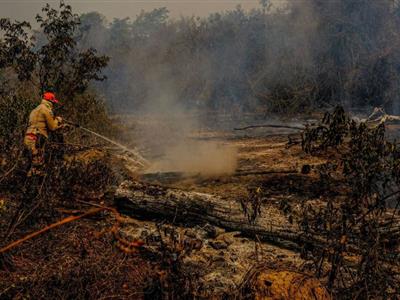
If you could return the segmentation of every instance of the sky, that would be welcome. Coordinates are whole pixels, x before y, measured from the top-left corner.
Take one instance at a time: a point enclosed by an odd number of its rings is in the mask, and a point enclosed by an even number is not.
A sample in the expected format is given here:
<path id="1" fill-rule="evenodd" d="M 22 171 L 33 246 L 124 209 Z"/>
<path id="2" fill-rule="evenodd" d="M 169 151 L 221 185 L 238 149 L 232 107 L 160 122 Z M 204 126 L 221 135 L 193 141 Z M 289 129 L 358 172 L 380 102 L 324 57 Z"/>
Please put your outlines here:
<path id="1" fill-rule="evenodd" d="M 74 12 L 79 14 L 93 11 L 97 11 L 105 16 L 111 21 L 115 18 L 122 18 L 129 17 L 133 18 L 140 13 L 141 10 L 150 10 L 161 7 L 167 7 L 170 12 L 170 16 L 174 18 L 178 17 L 182 15 L 187 16 L 205 16 L 212 12 L 222 11 L 226 10 L 233 9 L 240 4 L 245 10 L 260 7 L 259 0 L 72 0 L 66 1 L 66 3 L 71 5 Z M 33 23 L 35 15 L 40 12 L 42 8 L 46 3 L 50 3 L 52 6 L 57 7 L 59 2 L 58 0 L 0 0 L 0 18 L 6 18 L 29 21 Z"/>

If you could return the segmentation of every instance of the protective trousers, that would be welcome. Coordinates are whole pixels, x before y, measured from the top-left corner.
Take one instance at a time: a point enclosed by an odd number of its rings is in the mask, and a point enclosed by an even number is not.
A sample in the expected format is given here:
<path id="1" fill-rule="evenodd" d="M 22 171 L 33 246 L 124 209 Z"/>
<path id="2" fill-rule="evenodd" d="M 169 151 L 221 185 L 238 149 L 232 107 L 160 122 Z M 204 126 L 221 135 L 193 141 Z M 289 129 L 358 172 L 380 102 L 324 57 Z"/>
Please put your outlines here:
<path id="1" fill-rule="evenodd" d="M 30 169 L 28 172 L 28 176 L 36 175 L 40 176 L 44 175 L 45 151 L 45 147 L 47 139 L 44 135 L 38 134 L 26 134 L 24 141 L 25 146 L 28 151 L 30 160 Z"/>

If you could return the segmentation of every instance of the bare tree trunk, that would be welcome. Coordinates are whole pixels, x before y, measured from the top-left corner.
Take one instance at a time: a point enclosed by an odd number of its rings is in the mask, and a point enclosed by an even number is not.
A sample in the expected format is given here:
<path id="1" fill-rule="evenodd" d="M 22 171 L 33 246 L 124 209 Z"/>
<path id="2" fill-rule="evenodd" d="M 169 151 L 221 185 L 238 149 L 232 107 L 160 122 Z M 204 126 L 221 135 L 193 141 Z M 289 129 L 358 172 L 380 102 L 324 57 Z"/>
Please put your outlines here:
<path id="1" fill-rule="evenodd" d="M 228 231 L 236 231 L 241 232 L 243 236 L 254 238 L 287 248 L 299 250 L 304 243 L 311 243 L 315 246 L 319 245 L 323 247 L 324 241 L 316 238 L 306 237 L 299 233 L 296 227 L 289 224 L 271 223 L 271 215 L 265 216 L 261 215 L 255 225 L 250 224 L 242 211 L 239 203 L 220 198 L 222 197 L 202 193 L 182 191 L 175 189 L 162 187 L 154 185 L 146 185 L 136 182 L 124 182 L 117 190 L 115 196 L 115 200 L 118 210 L 123 213 L 131 216 L 143 219 L 163 219 L 172 222 L 177 222 L 191 225 L 208 223 L 225 229 Z"/>

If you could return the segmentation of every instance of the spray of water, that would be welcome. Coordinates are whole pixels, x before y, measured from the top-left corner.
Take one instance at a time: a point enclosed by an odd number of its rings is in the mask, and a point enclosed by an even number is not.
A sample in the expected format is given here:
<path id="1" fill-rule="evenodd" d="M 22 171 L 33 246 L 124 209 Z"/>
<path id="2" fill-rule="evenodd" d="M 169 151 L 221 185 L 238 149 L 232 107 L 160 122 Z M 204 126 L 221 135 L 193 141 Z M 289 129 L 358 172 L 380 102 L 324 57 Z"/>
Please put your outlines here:
<path id="1" fill-rule="evenodd" d="M 142 166 L 143 167 L 149 166 L 150 164 L 146 159 L 142 157 L 138 151 L 134 149 L 131 149 L 121 144 L 102 135 L 98 133 L 84 127 L 80 126 L 79 128 L 82 130 L 87 132 L 104 140 L 110 143 L 127 152 L 133 155 L 136 159 L 138 164 Z"/>

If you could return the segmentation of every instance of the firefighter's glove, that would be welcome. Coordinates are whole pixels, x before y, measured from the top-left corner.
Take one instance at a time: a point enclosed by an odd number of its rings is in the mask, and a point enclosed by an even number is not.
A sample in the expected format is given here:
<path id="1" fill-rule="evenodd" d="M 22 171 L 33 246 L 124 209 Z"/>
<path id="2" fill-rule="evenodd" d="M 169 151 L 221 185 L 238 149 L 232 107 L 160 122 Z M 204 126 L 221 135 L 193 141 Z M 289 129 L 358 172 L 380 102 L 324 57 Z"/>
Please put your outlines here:
<path id="1" fill-rule="evenodd" d="M 62 117 L 59 117 L 59 116 L 54 119 L 57 121 L 58 125 L 60 125 L 64 122 L 63 121 Z"/>

